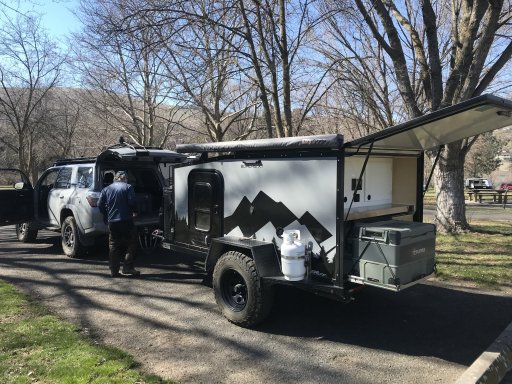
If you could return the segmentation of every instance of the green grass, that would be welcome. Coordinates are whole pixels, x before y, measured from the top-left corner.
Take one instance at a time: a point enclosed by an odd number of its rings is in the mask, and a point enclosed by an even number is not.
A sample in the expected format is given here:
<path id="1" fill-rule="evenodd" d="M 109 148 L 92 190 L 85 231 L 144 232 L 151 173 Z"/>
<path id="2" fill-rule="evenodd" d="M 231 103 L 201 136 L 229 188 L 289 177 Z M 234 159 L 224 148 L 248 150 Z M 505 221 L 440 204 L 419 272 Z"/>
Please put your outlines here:
<path id="1" fill-rule="evenodd" d="M 471 232 L 453 235 L 437 234 L 437 277 L 442 280 L 448 280 L 483 288 L 499 290 L 512 288 L 512 225 L 508 222 L 476 221 L 471 224 Z"/>
<path id="2" fill-rule="evenodd" d="M 0 281 L 0 384 L 15 383 L 142 383 L 171 383 L 156 376 L 143 374 L 137 370 L 138 365 L 130 355 L 120 350 L 95 344 L 81 334 L 78 328 L 52 315 L 44 308 L 26 296 L 16 291 L 12 285 Z"/>
<path id="3" fill-rule="evenodd" d="M 496 207 L 490 207 L 483 205 L 466 205 L 466 215 L 471 226 L 471 231 L 460 234 L 437 234 L 436 239 L 437 277 L 441 280 L 468 286 L 497 290 L 512 289 L 512 226 L 510 222 L 503 221 L 472 220 L 472 214 L 487 213 L 492 219 L 492 214 L 496 212 Z M 434 189 L 429 189 L 424 197 L 424 208 L 436 209 L 436 202 Z"/>

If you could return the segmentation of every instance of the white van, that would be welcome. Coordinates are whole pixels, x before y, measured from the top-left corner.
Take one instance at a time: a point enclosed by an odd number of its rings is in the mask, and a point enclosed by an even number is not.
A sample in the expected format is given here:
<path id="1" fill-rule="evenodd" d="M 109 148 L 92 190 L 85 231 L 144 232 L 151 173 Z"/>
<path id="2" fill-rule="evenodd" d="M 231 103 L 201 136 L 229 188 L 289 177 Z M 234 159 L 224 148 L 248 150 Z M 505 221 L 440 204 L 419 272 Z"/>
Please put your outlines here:
<path id="1" fill-rule="evenodd" d="M 492 189 L 492 184 L 488 179 L 482 178 L 467 178 L 469 179 L 465 179 L 465 187 L 469 189 Z"/>

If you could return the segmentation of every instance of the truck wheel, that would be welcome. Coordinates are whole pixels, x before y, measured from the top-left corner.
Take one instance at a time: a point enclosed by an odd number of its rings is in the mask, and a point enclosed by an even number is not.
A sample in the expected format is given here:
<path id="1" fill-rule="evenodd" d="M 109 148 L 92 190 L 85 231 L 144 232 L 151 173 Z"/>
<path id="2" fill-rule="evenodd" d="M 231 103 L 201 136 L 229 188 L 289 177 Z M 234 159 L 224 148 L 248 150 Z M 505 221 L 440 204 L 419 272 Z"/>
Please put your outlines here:
<path id="1" fill-rule="evenodd" d="M 17 224 L 16 227 L 16 232 L 18 240 L 24 243 L 30 243 L 35 241 L 37 237 L 38 231 L 37 229 L 32 229 L 30 223 L 26 223 Z"/>
<path id="2" fill-rule="evenodd" d="M 221 256 L 215 267 L 213 274 L 213 287 L 216 301 L 224 316 L 231 322 L 240 326 L 247 327 L 255 325 L 264 320 L 270 311 L 272 305 L 273 297 L 272 291 L 270 287 L 265 287 L 258 273 L 253 259 L 239 252 L 230 251 Z"/>
<path id="3" fill-rule="evenodd" d="M 61 228 L 61 232 L 62 246 L 64 254 L 71 258 L 75 258 L 81 256 L 85 250 L 84 246 L 80 243 L 77 224 L 73 216 L 68 216 L 64 221 Z"/>
<path id="4" fill-rule="evenodd" d="M 146 232 L 142 230 L 138 232 L 138 240 L 139 248 L 144 254 L 148 255 L 155 251 L 155 250 L 160 244 L 160 240 L 157 238 L 153 236 L 151 232 Z"/>

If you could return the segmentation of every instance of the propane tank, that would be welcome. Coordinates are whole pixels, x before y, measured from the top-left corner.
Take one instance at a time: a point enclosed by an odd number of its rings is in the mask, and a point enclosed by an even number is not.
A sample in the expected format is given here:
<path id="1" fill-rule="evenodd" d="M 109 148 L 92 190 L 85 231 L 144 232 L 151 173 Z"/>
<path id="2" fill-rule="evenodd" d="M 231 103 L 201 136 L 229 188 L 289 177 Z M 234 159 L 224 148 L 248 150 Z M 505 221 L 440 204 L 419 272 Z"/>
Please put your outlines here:
<path id="1" fill-rule="evenodd" d="M 306 273 L 305 260 L 305 246 L 300 241 L 300 231 L 296 230 L 289 230 L 283 232 L 283 242 L 281 246 L 281 258 L 282 272 L 286 280 L 293 281 L 299 281 L 304 279 Z"/>

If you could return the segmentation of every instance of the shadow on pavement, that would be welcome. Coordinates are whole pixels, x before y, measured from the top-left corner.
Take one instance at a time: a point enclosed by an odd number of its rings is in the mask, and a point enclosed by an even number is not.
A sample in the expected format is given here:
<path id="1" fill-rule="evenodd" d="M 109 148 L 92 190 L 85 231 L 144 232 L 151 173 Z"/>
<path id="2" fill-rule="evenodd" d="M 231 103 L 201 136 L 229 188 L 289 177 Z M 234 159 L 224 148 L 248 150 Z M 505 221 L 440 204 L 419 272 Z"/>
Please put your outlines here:
<path id="1" fill-rule="evenodd" d="M 356 345 L 368 348 L 386 350 L 406 355 L 431 356 L 469 366 L 494 340 L 510 322 L 512 318 L 512 297 L 495 296 L 465 292 L 428 285 L 419 284 L 405 291 L 397 293 L 368 288 L 361 292 L 352 303 L 346 304 L 339 303 L 288 287 L 279 287 L 277 292 L 271 319 L 260 327 L 260 331 L 290 336 L 315 338 Z"/>
<path id="2" fill-rule="evenodd" d="M 429 356 L 468 366 L 490 345 L 512 319 L 512 297 L 505 297 L 459 291 L 435 286 L 420 284 L 398 293 L 368 288 L 359 293 L 351 304 L 344 304 L 288 287 L 278 287 L 270 317 L 254 330 L 261 332 L 292 337 L 300 344 L 300 338 L 310 338 L 415 356 Z M 137 297 L 142 302 L 152 298 L 180 302 L 205 312 L 204 316 L 221 316 L 219 310 L 215 311 L 213 295 L 210 289 L 197 289 L 192 297 L 181 297 L 175 293 L 172 284 L 202 284 L 204 277 L 201 260 L 188 255 L 174 254 L 162 250 L 151 255 L 140 255 L 137 265 L 142 270 L 141 283 L 147 289 Z M 72 299 L 77 309 L 97 305 L 93 299 L 77 291 L 73 275 L 88 274 L 92 277 L 107 273 L 107 249 L 100 248 L 81 259 L 70 259 L 62 255 L 62 263 L 57 256 L 46 256 L 46 248 L 37 250 L 17 245 L 9 251 L 10 264 L 22 268 L 38 269 L 52 278 L 44 282 L 56 286 Z M 153 281 L 169 286 L 169 297 L 158 297 L 150 292 Z M 59 238 L 48 237 L 40 240 L 38 246 L 48 244 L 52 252 L 59 254 Z M 104 264 L 106 268 L 85 271 L 79 267 L 84 264 Z M 105 285 L 89 288 L 97 293 L 106 294 L 112 288 Z M 33 252 L 40 253 L 33 258 L 18 259 L 15 254 L 28 254 Z M 122 310 L 102 308 L 124 316 Z M 161 324 L 154 322 L 153 327 L 166 327 L 165 323 Z M 15 280 L 22 283 L 24 278 L 22 273 Z M 236 327 L 225 320 L 225 327 Z M 134 291 L 128 294 L 137 295 Z M 145 321 L 142 315 L 140 321 Z"/>

